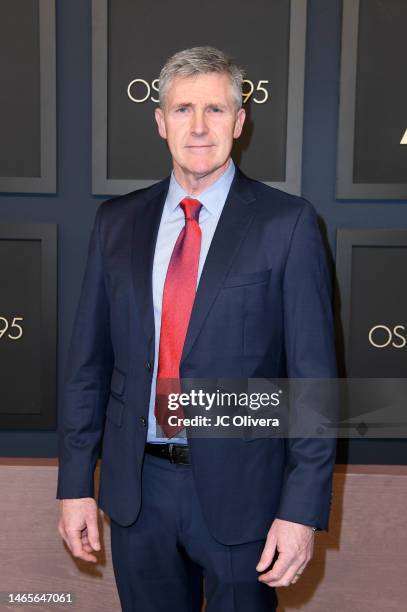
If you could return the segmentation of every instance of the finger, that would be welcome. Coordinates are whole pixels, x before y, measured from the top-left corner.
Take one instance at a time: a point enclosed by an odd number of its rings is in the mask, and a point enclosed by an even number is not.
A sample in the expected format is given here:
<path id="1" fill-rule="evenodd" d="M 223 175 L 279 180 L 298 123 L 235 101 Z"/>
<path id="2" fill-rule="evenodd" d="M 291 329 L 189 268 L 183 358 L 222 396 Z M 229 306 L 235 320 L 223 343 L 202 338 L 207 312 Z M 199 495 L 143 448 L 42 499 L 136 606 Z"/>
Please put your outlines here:
<path id="1" fill-rule="evenodd" d="M 96 513 L 90 517 L 86 518 L 87 530 L 87 535 L 88 541 L 93 550 L 98 551 L 100 550 L 101 546 L 100 547 L 99 533 L 97 521 L 97 515 Z"/>
<path id="2" fill-rule="evenodd" d="M 297 574 L 299 574 L 301 575 L 304 571 L 309 562 L 309 559 L 307 559 L 297 570 Z"/>
<path id="3" fill-rule="evenodd" d="M 268 536 L 267 540 L 258 563 L 256 566 L 256 570 L 260 573 L 270 566 L 274 557 L 276 549 L 276 538 Z"/>
<path id="4" fill-rule="evenodd" d="M 87 543 L 83 545 L 83 550 L 87 553 L 93 553 L 93 548 L 90 546 L 91 545 Z"/>
<path id="5" fill-rule="evenodd" d="M 97 560 L 95 556 L 90 554 L 84 550 L 82 546 L 81 535 L 81 531 L 68 531 L 67 533 L 69 540 L 72 554 L 76 557 L 81 559 L 85 561 L 89 561 L 96 562 Z"/>
<path id="6" fill-rule="evenodd" d="M 82 546 L 84 550 L 88 553 L 92 553 L 93 551 L 93 549 L 89 543 L 87 535 L 83 535 L 82 533 Z"/>
<path id="7" fill-rule="evenodd" d="M 296 583 L 299 579 L 301 575 L 302 571 L 301 570 L 301 566 L 293 566 L 289 568 L 285 574 L 281 577 L 278 583 L 271 581 L 269 584 L 274 587 L 277 586 L 288 586 L 291 584 Z"/>
<path id="8" fill-rule="evenodd" d="M 81 540 L 82 542 L 82 546 L 85 551 L 89 553 L 93 552 L 93 550 L 89 543 L 87 536 L 82 534 Z"/>
<path id="9" fill-rule="evenodd" d="M 294 575 L 297 568 L 302 564 L 303 560 L 302 558 L 300 562 L 295 558 L 287 553 L 280 553 L 276 562 L 273 567 L 270 571 L 259 576 L 259 580 L 262 582 L 265 582 L 269 584 L 273 583 L 273 586 L 280 586 L 274 583 L 278 582 L 283 581 L 287 573 L 290 573 L 290 575 Z"/>
<path id="10" fill-rule="evenodd" d="M 263 581 L 267 583 L 268 585 L 273 587 L 288 586 L 292 583 L 296 576 L 299 578 L 302 572 L 308 561 L 308 558 L 305 562 L 302 554 L 300 557 L 295 557 L 285 571 L 280 572 L 277 577 L 273 576 L 273 570 L 267 573 L 262 575 Z"/>
<path id="11" fill-rule="evenodd" d="M 302 574 L 310 561 L 312 557 L 312 546 L 310 551 L 310 549 L 309 549 L 303 553 L 304 559 L 303 558 L 303 563 L 300 565 L 296 571 L 296 574 L 302 575 Z"/>
<path id="12" fill-rule="evenodd" d="M 286 572 L 276 580 L 274 579 L 269 580 L 270 575 L 273 572 L 269 572 L 268 578 L 265 574 L 263 577 L 266 576 L 267 584 L 274 587 L 281 586 L 287 586 L 290 584 L 297 582 L 312 557 L 309 551 L 303 551 L 294 557 L 294 561 L 291 566 L 287 568 Z"/>
<path id="13" fill-rule="evenodd" d="M 271 579 L 278 579 L 282 577 L 294 561 L 294 557 L 288 553 L 280 552 L 277 559 L 272 568 L 266 573 L 259 577 L 260 578 L 268 580 Z"/>

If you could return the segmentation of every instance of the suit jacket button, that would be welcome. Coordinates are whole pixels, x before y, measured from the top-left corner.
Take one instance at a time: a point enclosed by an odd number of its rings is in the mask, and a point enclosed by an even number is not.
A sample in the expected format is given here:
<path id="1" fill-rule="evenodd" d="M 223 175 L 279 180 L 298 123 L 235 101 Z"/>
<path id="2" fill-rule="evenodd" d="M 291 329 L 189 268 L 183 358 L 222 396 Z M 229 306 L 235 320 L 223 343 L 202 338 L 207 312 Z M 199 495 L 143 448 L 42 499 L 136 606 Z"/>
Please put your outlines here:
<path id="1" fill-rule="evenodd" d="M 141 418 L 140 416 L 140 421 L 143 426 L 145 427 L 147 422 L 146 418 L 142 416 Z"/>
<path id="2" fill-rule="evenodd" d="M 145 365 L 146 369 L 150 371 L 152 367 L 152 365 L 150 361 L 146 361 Z"/>

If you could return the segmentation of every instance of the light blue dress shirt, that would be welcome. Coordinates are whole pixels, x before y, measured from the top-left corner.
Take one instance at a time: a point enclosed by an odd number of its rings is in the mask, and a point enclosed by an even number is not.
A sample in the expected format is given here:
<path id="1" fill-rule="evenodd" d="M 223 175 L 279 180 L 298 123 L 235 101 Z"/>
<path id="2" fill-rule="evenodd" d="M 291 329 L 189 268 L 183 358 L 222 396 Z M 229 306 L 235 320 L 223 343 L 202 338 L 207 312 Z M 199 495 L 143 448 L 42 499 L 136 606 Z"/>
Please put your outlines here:
<path id="1" fill-rule="evenodd" d="M 177 181 L 172 172 L 168 193 L 164 206 L 158 233 L 153 265 L 153 275 L 152 279 L 155 332 L 155 355 L 149 407 L 147 441 L 158 443 L 173 442 L 179 444 L 187 443 L 186 437 L 161 438 L 156 436 L 156 421 L 154 413 L 160 335 L 163 289 L 168 266 L 176 240 L 185 224 L 185 219 L 183 211 L 179 204 L 184 197 L 192 197 L 197 199 L 203 204 L 198 218 L 202 234 L 198 273 L 198 283 L 214 233 L 229 191 L 235 172 L 235 167 L 232 159 L 226 170 L 218 180 L 198 196 L 187 194 Z M 185 434 L 185 430 L 181 433 Z"/>

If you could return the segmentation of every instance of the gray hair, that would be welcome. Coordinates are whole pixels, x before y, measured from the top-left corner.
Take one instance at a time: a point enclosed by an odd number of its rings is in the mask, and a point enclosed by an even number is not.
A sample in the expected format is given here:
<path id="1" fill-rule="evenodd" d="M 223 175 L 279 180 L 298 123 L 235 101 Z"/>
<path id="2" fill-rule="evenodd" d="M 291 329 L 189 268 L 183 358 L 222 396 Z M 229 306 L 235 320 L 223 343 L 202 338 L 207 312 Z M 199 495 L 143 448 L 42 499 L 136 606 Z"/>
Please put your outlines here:
<path id="1" fill-rule="evenodd" d="M 186 78 L 202 74 L 217 73 L 227 75 L 230 80 L 233 92 L 233 96 L 237 111 L 242 105 L 242 86 L 244 75 L 244 71 L 234 63 L 232 59 L 228 57 L 221 51 L 213 47 L 207 46 L 201 47 L 194 47 L 178 52 L 168 59 L 161 71 L 159 78 L 159 104 L 162 109 L 164 107 L 166 94 L 169 86 L 172 80 L 177 77 L 182 77 Z"/>

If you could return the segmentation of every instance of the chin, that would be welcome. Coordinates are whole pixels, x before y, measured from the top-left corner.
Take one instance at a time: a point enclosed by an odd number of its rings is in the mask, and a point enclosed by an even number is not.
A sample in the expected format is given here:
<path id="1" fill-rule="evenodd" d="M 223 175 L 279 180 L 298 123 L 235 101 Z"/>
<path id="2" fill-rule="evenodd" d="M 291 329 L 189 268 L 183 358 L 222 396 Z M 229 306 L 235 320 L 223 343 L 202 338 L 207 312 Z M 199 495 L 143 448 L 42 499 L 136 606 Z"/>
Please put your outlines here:
<path id="1" fill-rule="evenodd" d="M 202 163 L 198 164 L 192 164 L 186 167 L 191 174 L 200 175 L 204 175 L 209 174 L 217 169 L 217 166 L 207 163 L 208 164 Z"/>

